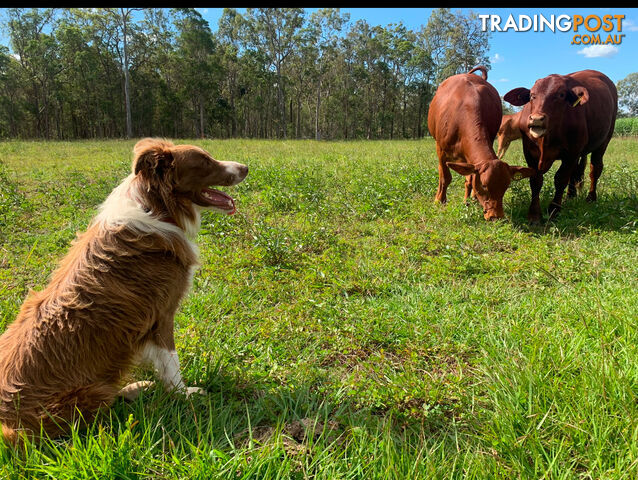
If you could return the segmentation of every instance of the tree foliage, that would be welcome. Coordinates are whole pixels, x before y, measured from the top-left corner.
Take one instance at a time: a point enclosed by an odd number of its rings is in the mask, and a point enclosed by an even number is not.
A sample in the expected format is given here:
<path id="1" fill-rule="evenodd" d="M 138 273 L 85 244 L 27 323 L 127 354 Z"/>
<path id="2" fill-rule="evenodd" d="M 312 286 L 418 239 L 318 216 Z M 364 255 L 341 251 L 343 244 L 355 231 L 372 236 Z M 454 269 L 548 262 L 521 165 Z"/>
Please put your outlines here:
<path id="1" fill-rule="evenodd" d="M 638 72 L 630 74 L 626 77 L 618 82 L 617 87 L 620 106 L 625 108 L 628 112 L 630 116 L 638 116 Z"/>
<path id="2" fill-rule="evenodd" d="M 188 8 L 160 9 L 84 8 L 32 9 L 12 8 L 4 11 L 4 25 L 10 40 L 9 48 L 0 47 L 0 137 L 68 139 L 140 136 L 352 139 L 357 138 L 420 138 L 426 131 L 427 107 L 439 82 L 448 76 L 468 70 L 478 64 L 488 65 L 488 34 L 481 32 L 475 15 L 438 8 L 418 32 L 402 24 L 372 25 L 363 20 L 353 23 L 336 8 L 323 8 L 308 15 L 302 8 L 249 8 L 244 15 L 235 9 L 225 8 L 218 25 L 212 28 L 196 10 Z"/>

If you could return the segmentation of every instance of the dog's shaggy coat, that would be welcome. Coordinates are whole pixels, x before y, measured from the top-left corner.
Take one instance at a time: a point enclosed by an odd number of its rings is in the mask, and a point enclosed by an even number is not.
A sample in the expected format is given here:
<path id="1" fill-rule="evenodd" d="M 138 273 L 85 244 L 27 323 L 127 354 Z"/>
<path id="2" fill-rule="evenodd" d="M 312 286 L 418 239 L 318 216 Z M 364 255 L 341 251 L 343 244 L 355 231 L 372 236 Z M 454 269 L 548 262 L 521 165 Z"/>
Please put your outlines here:
<path id="1" fill-rule="evenodd" d="M 165 140 L 145 139 L 135 144 L 132 172 L 108 197 L 86 232 L 79 235 L 44 290 L 30 293 L 16 319 L 0 338 L 0 425 L 5 439 L 15 443 L 21 430 L 38 436 L 41 428 L 51 437 L 65 432 L 79 411 L 88 422 L 100 407 L 111 404 L 121 390 L 124 377 L 136 363 L 152 362 L 166 387 L 189 393 L 197 389 L 186 389 L 181 379 L 173 334 L 173 318 L 180 301 L 188 289 L 198 260 L 198 249 L 191 240 L 199 230 L 201 209 L 211 208 L 234 214 L 234 202 L 229 196 L 207 187 L 214 185 L 235 185 L 245 178 L 248 167 L 234 162 L 217 162 L 203 149 L 188 145 L 175 145 Z M 121 393 L 130 398 L 138 393 L 135 386 L 130 386 Z"/>

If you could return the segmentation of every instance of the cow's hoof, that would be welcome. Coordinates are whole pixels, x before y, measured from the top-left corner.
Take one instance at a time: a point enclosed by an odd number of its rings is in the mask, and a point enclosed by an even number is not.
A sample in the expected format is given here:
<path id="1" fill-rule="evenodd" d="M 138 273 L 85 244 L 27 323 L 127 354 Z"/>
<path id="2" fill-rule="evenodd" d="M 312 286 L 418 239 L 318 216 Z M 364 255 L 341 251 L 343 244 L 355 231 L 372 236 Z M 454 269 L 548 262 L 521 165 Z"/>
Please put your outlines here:
<path id="1" fill-rule="evenodd" d="M 588 202 L 593 202 L 597 200 L 597 195 L 595 192 L 591 192 L 587 195 L 586 200 Z"/>
<path id="2" fill-rule="evenodd" d="M 531 225 L 540 225 L 542 222 L 542 216 L 539 214 L 535 214 L 531 215 L 528 215 L 528 223 Z"/>
<path id="3" fill-rule="evenodd" d="M 548 215 L 550 219 L 554 218 L 560 213 L 561 207 L 560 205 L 553 203 L 551 203 L 548 208 Z"/>

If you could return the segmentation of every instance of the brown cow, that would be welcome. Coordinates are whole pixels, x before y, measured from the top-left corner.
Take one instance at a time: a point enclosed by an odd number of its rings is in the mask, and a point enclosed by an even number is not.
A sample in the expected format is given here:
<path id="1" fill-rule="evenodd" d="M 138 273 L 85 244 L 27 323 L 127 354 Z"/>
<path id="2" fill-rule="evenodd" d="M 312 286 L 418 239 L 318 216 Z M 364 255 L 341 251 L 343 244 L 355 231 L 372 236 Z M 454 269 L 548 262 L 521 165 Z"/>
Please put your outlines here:
<path id="1" fill-rule="evenodd" d="M 519 124 L 520 112 L 518 112 L 513 114 L 503 115 L 500 127 L 497 134 L 498 144 L 498 150 L 497 154 L 500 159 L 502 159 L 508 148 L 510 143 L 513 141 L 521 138 L 522 133 L 518 125 Z"/>
<path id="2" fill-rule="evenodd" d="M 536 222 L 542 218 L 540 207 L 539 195 L 543 182 L 543 175 L 558 158 L 563 161 L 554 178 L 555 195 L 547 210 L 551 218 L 560 211 L 565 188 L 569 182 L 569 196 L 575 195 L 577 187 L 581 184 L 587 154 L 591 152 L 590 190 L 586 200 L 596 201 L 596 184 L 603 168 L 603 155 L 613 134 L 617 109 L 617 91 L 613 82 L 602 73 L 594 70 L 584 70 L 566 75 L 553 74 L 536 81 L 531 90 L 524 88 L 512 89 L 503 98 L 513 105 L 524 106 L 519 122 L 519 127 L 523 133 L 523 148 L 526 161 L 529 166 L 537 169 L 538 174 L 530 178 L 532 197 L 528 215 L 529 221 Z"/>
<path id="3" fill-rule="evenodd" d="M 526 167 L 512 166 L 498 159 L 492 146 L 500 124 L 502 113 L 501 100 L 495 88 L 487 82 L 487 69 L 480 65 L 466 74 L 460 74 L 449 77 L 440 84 L 430 105 L 428 116 L 428 129 L 436 141 L 436 148 L 439 159 L 439 186 L 435 201 L 446 203 L 446 192 L 451 179 L 450 168 L 465 176 L 465 200 L 469 197 L 474 189 L 474 194 L 484 209 L 484 217 L 488 220 L 502 218 L 504 214 L 502 201 L 505 192 L 513 179 L 518 180 L 535 175 L 535 170 Z M 471 74 L 476 71 L 481 71 L 482 77 Z"/>

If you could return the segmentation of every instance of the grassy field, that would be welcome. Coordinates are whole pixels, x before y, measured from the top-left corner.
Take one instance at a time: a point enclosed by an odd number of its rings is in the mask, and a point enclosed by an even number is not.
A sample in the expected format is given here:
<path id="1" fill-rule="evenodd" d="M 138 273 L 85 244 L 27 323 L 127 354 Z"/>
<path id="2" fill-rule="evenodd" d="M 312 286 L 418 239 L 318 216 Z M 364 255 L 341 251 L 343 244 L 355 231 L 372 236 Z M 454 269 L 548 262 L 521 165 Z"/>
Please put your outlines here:
<path id="1" fill-rule="evenodd" d="M 433 140 L 323 143 L 311 141 L 193 141 L 220 159 L 240 161 L 251 167 L 247 180 L 228 190 L 237 200 L 237 215 L 204 214 L 200 238 L 202 265 L 176 319 L 176 339 L 186 383 L 206 388 L 208 396 L 186 398 L 153 389 L 132 404 L 119 401 L 87 431 L 26 448 L 18 454 L 0 446 L 0 478 L 200 479 L 223 478 L 412 479 L 431 478 L 636 479 L 638 473 L 638 140 L 614 138 L 609 146 L 596 204 L 585 202 L 586 191 L 566 202 L 557 220 L 529 227 L 526 217 L 530 196 L 528 181 L 517 182 L 505 196 L 506 221 L 485 223 L 480 207 L 463 203 L 463 179 L 454 173 L 446 207 L 433 203 L 438 178 Z M 129 171 L 133 141 L 52 143 L 0 142 L 0 332 L 13 320 L 29 288 L 41 289 L 77 232 L 85 229 L 99 204 Z M 547 174 L 540 200 L 544 209 L 551 200 L 555 167 Z M 523 165 L 520 141 L 511 146 L 505 160 Z M 152 378 L 152 371 L 138 371 L 137 378 Z"/>

